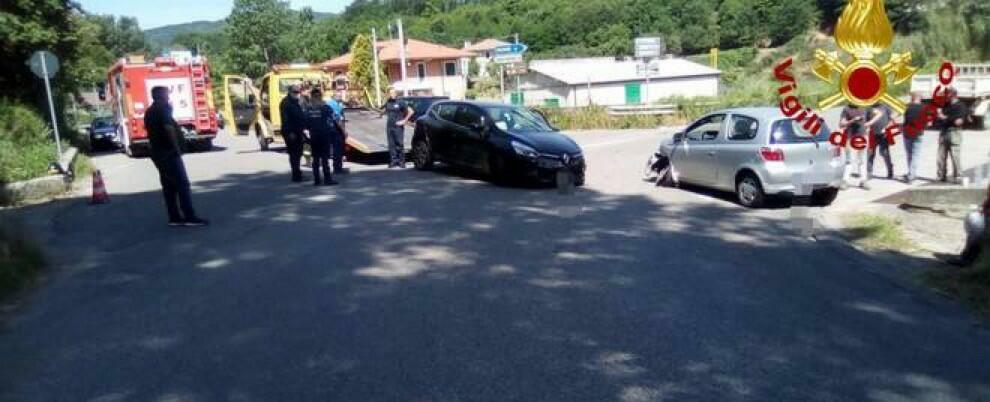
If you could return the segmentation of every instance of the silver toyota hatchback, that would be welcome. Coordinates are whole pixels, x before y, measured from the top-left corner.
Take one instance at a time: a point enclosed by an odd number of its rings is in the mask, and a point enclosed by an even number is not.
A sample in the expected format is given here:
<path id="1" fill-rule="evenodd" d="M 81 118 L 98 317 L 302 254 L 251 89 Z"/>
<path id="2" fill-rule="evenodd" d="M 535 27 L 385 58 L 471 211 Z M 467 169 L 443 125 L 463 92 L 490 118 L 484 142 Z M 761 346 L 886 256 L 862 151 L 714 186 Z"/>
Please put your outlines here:
<path id="1" fill-rule="evenodd" d="M 776 107 L 730 109 L 713 112 L 688 125 L 686 129 L 661 145 L 659 151 L 670 160 L 672 180 L 736 193 L 739 202 L 746 207 L 759 207 L 772 195 L 788 196 L 801 195 L 810 196 L 812 204 L 822 206 L 831 204 L 837 196 L 843 177 L 843 163 L 840 150 L 828 142 L 829 130 L 823 120 L 820 132 L 813 136 L 804 129 L 801 124 L 787 117 Z"/>

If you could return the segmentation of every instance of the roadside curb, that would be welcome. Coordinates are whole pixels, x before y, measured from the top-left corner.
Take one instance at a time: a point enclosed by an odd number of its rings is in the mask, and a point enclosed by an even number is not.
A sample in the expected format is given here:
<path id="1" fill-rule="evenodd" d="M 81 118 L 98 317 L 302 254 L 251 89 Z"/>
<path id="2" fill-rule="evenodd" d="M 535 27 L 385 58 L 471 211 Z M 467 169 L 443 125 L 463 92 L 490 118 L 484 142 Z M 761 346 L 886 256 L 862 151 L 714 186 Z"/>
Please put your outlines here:
<path id="1" fill-rule="evenodd" d="M 75 164 L 79 151 L 74 147 L 70 147 L 61 155 L 60 162 L 61 166 L 65 166 L 69 174 L 55 174 L 28 180 L 0 185 L 0 206 L 9 206 L 56 197 L 71 190 L 74 177 L 71 173 L 75 171 Z"/>

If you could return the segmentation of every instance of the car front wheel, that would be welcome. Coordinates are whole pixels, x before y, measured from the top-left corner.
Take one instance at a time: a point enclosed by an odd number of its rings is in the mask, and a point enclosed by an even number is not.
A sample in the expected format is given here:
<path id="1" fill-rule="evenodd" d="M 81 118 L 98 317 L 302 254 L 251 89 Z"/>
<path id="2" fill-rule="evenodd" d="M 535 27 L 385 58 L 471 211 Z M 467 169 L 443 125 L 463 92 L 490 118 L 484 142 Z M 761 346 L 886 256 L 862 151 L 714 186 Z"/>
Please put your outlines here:
<path id="1" fill-rule="evenodd" d="M 413 162 L 416 169 L 426 171 L 424 170 L 429 170 L 433 167 L 434 159 L 429 142 L 425 139 L 417 139 L 413 145 Z"/>
<path id="2" fill-rule="evenodd" d="M 763 205 L 766 196 L 758 178 L 749 172 L 739 179 L 736 186 L 736 193 L 738 201 L 744 206 L 751 208 L 757 208 Z"/>

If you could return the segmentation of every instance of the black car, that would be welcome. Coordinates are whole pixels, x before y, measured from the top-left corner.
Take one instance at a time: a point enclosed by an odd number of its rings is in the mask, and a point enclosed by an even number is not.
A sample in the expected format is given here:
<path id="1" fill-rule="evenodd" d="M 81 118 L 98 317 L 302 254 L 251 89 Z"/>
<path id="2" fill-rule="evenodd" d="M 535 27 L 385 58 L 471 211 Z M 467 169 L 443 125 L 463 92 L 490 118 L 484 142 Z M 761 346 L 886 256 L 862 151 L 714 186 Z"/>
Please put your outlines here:
<path id="1" fill-rule="evenodd" d="M 92 149 L 116 149 L 119 145 L 119 140 L 117 137 L 117 126 L 111 117 L 96 117 L 91 123 L 88 130 L 90 141 L 90 145 Z"/>
<path id="2" fill-rule="evenodd" d="M 398 99 L 415 110 L 413 116 L 410 120 L 415 121 L 426 113 L 433 104 L 449 99 L 449 97 L 443 96 L 405 96 Z"/>
<path id="3" fill-rule="evenodd" d="M 426 114 L 417 121 L 412 143 L 412 158 L 417 169 L 428 170 L 438 161 L 471 169 L 486 174 L 496 182 L 503 182 L 516 178 L 527 178 L 545 182 L 553 182 L 556 178 L 556 173 L 562 170 L 572 172 L 575 185 L 584 185 L 586 167 L 581 148 L 569 137 L 560 133 L 540 114 L 527 108 L 495 103 L 463 102 L 446 101 L 434 104 Z"/>

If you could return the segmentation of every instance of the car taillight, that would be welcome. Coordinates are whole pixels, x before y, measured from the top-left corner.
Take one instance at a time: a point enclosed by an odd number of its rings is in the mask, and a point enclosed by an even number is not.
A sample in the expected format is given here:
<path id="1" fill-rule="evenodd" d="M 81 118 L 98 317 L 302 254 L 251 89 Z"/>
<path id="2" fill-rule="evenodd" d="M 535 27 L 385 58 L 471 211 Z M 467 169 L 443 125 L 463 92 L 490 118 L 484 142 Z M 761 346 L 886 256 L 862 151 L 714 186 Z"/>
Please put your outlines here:
<path id="1" fill-rule="evenodd" d="M 773 149 L 766 147 L 760 148 L 760 154 L 762 158 L 766 161 L 784 161 L 784 154 L 783 150 L 779 149 Z"/>

